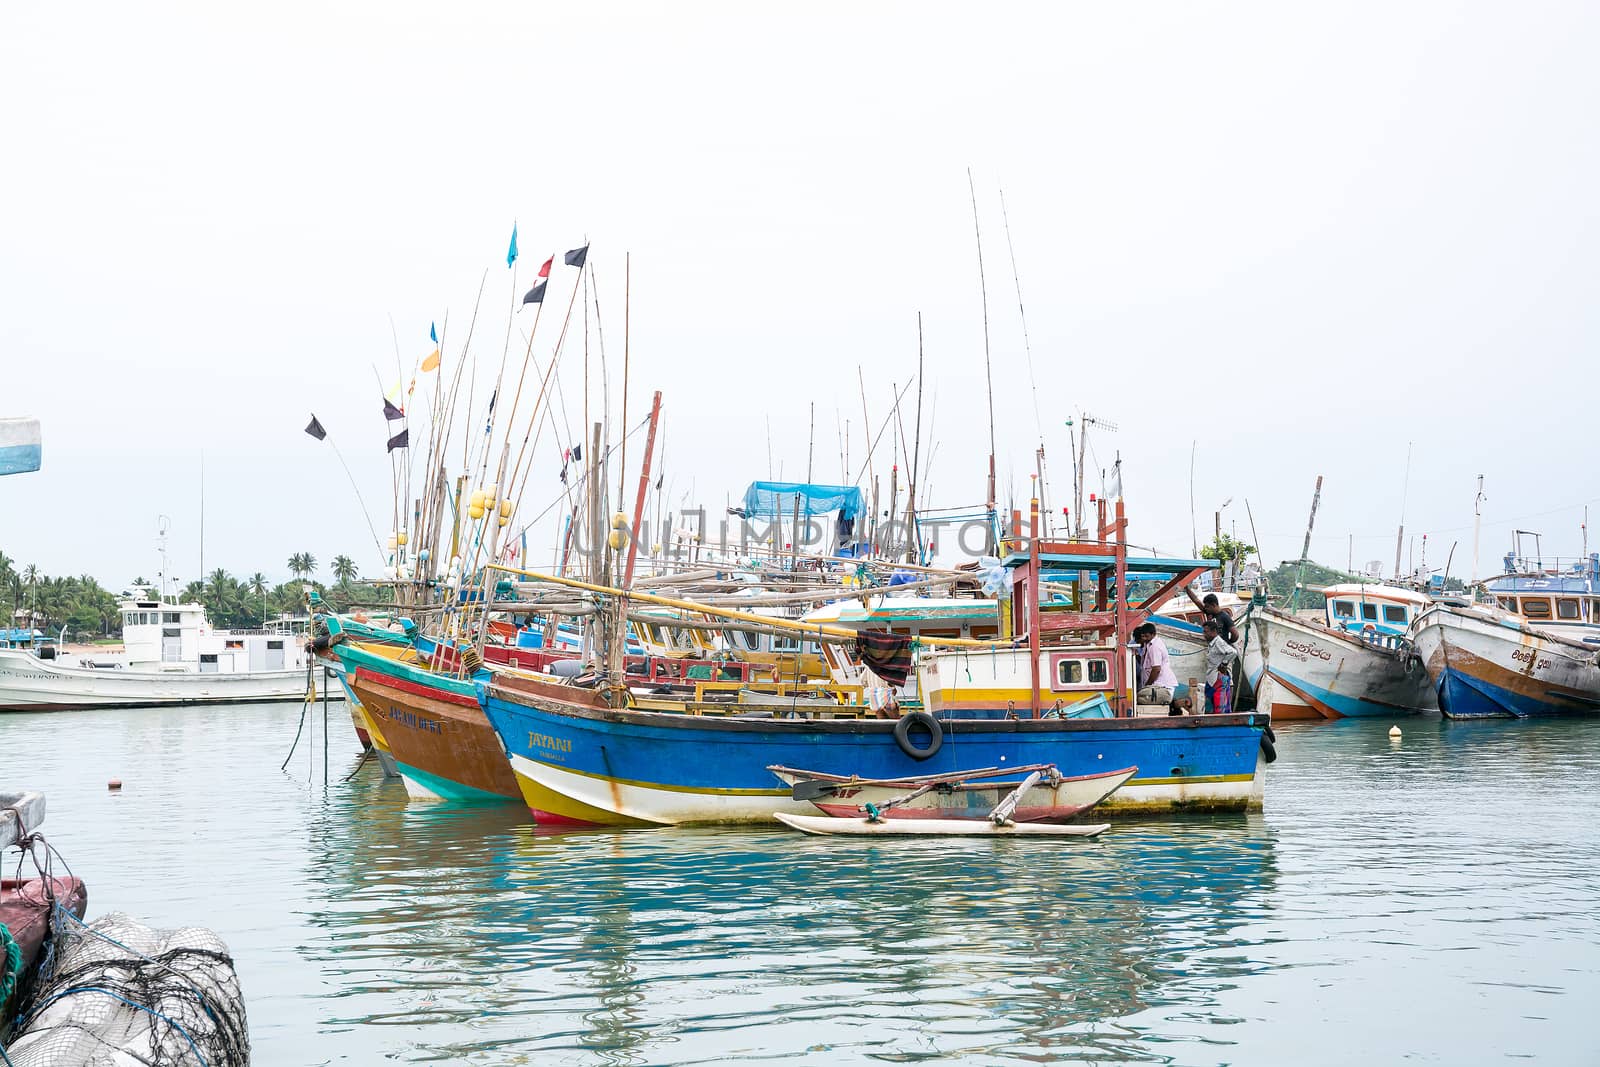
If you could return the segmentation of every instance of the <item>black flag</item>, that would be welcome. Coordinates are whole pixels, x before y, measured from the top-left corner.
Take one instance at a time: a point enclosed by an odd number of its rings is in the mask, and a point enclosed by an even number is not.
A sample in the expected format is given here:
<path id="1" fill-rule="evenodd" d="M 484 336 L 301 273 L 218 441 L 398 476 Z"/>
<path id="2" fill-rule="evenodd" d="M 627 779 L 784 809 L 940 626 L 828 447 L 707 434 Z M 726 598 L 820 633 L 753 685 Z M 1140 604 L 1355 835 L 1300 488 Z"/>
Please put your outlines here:
<path id="1" fill-rule="evenodd" d="M 574 445 L 571 450 L 571 457 L 573 461 L 581 461 L 582 457 L 582 447 L 580 443 L 579 445 Z"/>
<path id="2" fill-rule="evenodd" d="M 387 451 L 391 452 L 397 448 L 404 448 L 408 447 L 408 429 L 403 429 L 400 433 L 388 439 L 387 444 Z"/>
<path id="3" fill-rule="evenodd" d="M 404 412 L 386 398 L 384 401 L 383 413 L 387 421 L 396 421 L 405 418 Z"/>
<path id="4" fill-rule="evenodd" d="M 586 257 L 589 246 L 587 244 L 579 248 L 571 250 L 565 253 L 564 262 L 569 265 L 582 268 L 586 261 Z"/>
<path id="5" fill-rule="evenodd" d="M 526 294 L 522 302 L 525 305 L 531 303 L 542 304 L 546 288 L 546 281 L 541 280 Z"/>
<path id="6" fill-rule="evenodd" d="M 323 440 L 326 436 L 326 432 L 317 417 L 313 414 L 310 421 L 304 432 L 319 440 Z"/>

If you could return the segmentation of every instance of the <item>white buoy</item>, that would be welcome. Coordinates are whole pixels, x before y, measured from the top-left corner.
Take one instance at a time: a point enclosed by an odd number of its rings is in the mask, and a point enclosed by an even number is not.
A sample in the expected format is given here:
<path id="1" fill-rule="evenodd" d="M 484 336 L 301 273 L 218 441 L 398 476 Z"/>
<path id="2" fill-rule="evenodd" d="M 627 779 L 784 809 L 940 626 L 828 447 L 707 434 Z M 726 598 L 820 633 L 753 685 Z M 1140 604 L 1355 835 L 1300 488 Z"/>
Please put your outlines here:
<path id="1" fill-rule="evenodd" d="M 1400 739 L 1402 736 L 1402 730 L 1397 726 L 1392 726 L 1387 735 L 1392 739 Z"/>

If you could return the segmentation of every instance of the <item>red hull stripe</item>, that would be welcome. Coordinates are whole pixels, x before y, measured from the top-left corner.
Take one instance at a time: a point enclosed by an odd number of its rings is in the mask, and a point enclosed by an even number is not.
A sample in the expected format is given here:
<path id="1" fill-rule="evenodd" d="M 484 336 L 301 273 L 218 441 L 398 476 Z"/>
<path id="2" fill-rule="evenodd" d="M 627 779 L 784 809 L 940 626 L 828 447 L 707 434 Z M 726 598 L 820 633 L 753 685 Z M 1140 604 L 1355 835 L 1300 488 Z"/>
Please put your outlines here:
<path id="1" fill-rule="evenodd" d="M 478 701 L 474 698 L 369 670 L 361 666 L 357 671 L 357 681 L 376 686 L 386 687 L 427 699 L 469 707 L 479 707 Z"/>

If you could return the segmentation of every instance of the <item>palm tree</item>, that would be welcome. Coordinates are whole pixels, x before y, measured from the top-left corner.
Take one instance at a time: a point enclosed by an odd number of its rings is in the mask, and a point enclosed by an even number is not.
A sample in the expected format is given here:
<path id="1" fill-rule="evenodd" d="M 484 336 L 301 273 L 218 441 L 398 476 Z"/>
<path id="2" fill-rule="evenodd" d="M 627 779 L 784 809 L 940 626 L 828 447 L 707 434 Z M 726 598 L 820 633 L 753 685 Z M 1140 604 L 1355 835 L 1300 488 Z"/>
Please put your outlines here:
<path id="1" fill-rule="evenodd" d="M 335 557 L 331 566 L 332 574 L 340 585 L 347 585 L 356 578 L 358 571 L 357 566 L 351 558 L 342 554 Z"/>
<path id="2" fill-rule="evenodd" d="M 301 552 L 291 555 L 288 561 L 288 566 L 292 575 L 302 579 L 314 573 L 316 566 L 316 558 L 310 553 Z"/>
<path id="3" fill-rule="evenodd" d="M 30 615 L 37 605 L 37 585 L 41 576 L 36 564 L 29 564 L 22 573 L 22 579 L 29 586 L 30 600 Z M 32 625 L 31 617 L 28 624 Z"/>
<path id="4" fill-rule="evenodd" d="M 266 599 L 269 587 L 267 578 L 260 572 L 256 572 L 247 579 L 245 584 L 248 592 L 252 595 L 260 598 L 262 606 L 262 620 L 264 626 L 267 620 L 267 603 Z"/>

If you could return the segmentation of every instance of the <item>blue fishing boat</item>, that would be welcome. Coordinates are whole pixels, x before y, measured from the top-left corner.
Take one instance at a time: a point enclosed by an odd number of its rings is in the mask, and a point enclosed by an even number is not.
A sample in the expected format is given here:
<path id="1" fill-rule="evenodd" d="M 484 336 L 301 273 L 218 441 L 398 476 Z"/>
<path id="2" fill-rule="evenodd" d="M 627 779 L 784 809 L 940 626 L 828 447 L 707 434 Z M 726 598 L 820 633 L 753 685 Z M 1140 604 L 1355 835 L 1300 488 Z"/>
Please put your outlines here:
<path id="1" fill-rule="evenodd" d="M 1119 500 L 1114 523 L 1102 519 L 1097 541 L 1047 544 L 1016 530 L 1007 562 L 1012 575 L 1012 617 L 1019 647 L 964 647 L 932 657 L 922 688 L 931 696 L 958 676 L 1033 678 L 1021 702 L 973 690 L 895 719 L 879 719 L 860 706 L 731 708 L 722 714 L 595 705 L 590 694 L 547 679 L 497 673 L 487 686 L 486 709 L 536 821 L 572 825 L 653 825 L 771 821 L 777 812 L 803 813 L 809 809 L 768 768 L 780 764 L 835 775 L 889 779 L 993 767 L 1052 764 L 1068 777 L 1138 766 L 1138 773 L 1096 811 L 1259 810 L 1262 803 L 1265 714 L 1135 717 L 1130 632 L 1168 597 L 1215 563 L 1206 560 L 1142 561 L 1171 575 L 1164 585 L 1136 607 L 1124 598 L 1141 561 L 1129 561 L 1122 534 L 1126 527 Z M 1045 589 L 1045 573 L 1075 573 L 1073 599 L 1065 603 Z M 932 676 L 942 662 L 944 683 Z"/>

